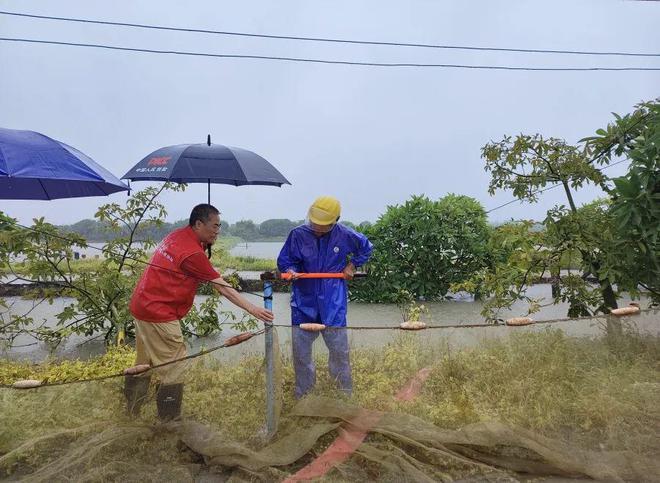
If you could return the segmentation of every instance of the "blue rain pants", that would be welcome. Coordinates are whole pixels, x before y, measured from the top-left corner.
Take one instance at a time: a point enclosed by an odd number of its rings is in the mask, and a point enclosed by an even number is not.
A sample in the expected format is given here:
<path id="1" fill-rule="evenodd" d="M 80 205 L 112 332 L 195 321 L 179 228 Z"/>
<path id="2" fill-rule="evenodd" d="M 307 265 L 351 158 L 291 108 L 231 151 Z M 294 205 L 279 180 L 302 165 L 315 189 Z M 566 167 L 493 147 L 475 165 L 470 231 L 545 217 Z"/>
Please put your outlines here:
<path id="1" fill-rule="evenodd" d="M 297 326 L 292 326 L 292 346 L 295 374 L 295 385 L 294 396 L 299 399 L 309 392 L 314 386 L 316 382 L 316 373 L 314 361 L 312 355 L 312 347 L 320 332 L 305 331 Z M 347 329 L 335 329 L 329 328 L 321 331 L 325 344 L 329 351 L 329 372 L 331 377 L 336 383 L 339 389 L 350 396 L 352 392 L 352 380 L 349 353 Z"/>

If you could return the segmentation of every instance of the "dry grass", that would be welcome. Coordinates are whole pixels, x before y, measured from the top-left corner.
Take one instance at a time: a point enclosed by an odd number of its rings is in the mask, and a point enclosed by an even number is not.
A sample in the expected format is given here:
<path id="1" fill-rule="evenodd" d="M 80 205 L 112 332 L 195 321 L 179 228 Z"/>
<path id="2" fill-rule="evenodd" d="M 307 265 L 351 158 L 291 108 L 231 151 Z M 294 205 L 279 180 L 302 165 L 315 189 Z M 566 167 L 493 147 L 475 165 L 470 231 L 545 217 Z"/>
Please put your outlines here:
<path id="1" fill-rule="evenodd" d="M 406 335 L 384 348 L 352 351 L 355 394 L 352 402 L 363 407 L 412 414 L 444 428 L 458 428 L 470 423 L 494 420 L 517 425 L 586 448 L 625 450 L 651 455 L 660 453 L 660 338 L 628 334 L 616 340 L 572 339 L 555 330 L 536 333 L 521 333 L 504 340 L 486 342 L 473 349 L 450 352 L 445 348 L 420 345 L 418 337 Z M 152 428 L 156 410 L 152 400 L 136 423 L 124 416 L 121 378 L 98 383 L 76 384 L 28 391 L 0 390 L 0 471 L 21 475 L 55 459 L 66 442 L 76 438 L 89 445 L 98 431 L 111 431 L 112 425 L 136 426 L 133 439 L 117 441 L 94 456 L 94 465 L 107 464 L 107 473 L 97 475 L 100 479 L 112 477 L 113 461 L 124 461 L 137 467 L 160 458 L 173 464 L 196 464 L 193 456 L 177 447 L 176 441 Z M 232 439 L 255 444 L 264 424 L 264 373 L 261 358 L 253 357 L 234 365 L 222 365 L 210 358 L 196 359 L 187 372 L 184 411 L 186 418 L 208 424 Z M 418 400 L 410 403 L 393 403 L 392 395 L 422 367 L 432 367 L 432 372 Z M 0 366 L 2 378 L 52 375 L 58 372 L 58 364 L 40 367 L 3 362 Z M 133 354 L 126 350 L 92 362 L 93 374 L 117 372 Z M 293 404 L 293 369 L 285 359 L 278 385 L 283 395 L 283 415 Z M 325 371 L 326 360 L 318 360 L 319 378 L 316 393 L 339 397 Z M 86 365 L 69 365 L 63 373 L 70 379 L 73 371 Z M 28 445 L 16 452 L 21 443 Z"/>
<path id="2" fill-rule="evenodd" d="M 506 341 L 491 341 L 477 348 L 443 356 L 433 367 L 433 371 L 425 386 L 422 397 L 415 403 L 416 411 L 426 415 L 435 425 L 456 428 L 472 422 L 494 420 L 517 425 L 554 437 L 560 437 L 590 447 L 652 453 L 660 450 L 657 434 L 660 427 L 660 340 L 656 337 L 645 337 L 629 334 L 612 343 L 606 339 L 594 340 L 569 338 L 557 329 L 540 333 L 518 333 Z"/>

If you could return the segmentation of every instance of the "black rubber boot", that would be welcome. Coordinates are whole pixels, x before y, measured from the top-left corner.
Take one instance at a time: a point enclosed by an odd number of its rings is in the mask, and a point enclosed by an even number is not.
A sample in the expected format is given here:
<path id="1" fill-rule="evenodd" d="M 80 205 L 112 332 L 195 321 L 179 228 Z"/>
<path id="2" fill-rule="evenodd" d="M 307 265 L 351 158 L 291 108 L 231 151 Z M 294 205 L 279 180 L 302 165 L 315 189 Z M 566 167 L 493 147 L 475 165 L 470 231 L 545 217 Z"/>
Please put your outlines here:
<path id="1" fill-rule="evenodd" d="M 161 421 L 170 421 L 180 417 L 183 392 L 183 383 L 177 384 L 161 385 L 158 390 L 157 395 L 157 403 L 158 415 Z"/>
<path id="2" fill-rule="evenodd" d="M 140 410 L 147 398 L 151 377 L 147 376 L 138 377 L 138 376 L 125 376 L 125 380 L 124 393 L 126 398 L 128 415 L 135 417 L 139 416 Z"/>

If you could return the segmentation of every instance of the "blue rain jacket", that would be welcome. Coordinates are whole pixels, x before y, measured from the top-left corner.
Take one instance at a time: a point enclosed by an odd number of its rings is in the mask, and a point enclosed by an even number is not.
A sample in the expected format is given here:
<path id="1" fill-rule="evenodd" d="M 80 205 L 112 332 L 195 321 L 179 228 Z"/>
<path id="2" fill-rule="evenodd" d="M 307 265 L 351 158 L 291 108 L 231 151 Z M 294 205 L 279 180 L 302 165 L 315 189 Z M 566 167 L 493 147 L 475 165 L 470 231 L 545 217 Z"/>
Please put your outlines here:
<path id="1" fill-rule="evenodd" d="M 331 231 L 321 237 L 317 237 L 309 226 L 303 225 L 294 228 L 290 233 L 278 257 L 277 264 L 281 273 L 292 269 L 300 273 L 309 273 L 318 272 L 341 273 L 350 261 L 357 267 L 363 265 L 371 255 L 373 246 L 366 236 L 338 223 Z M 291 299 L 292 325 L 298 325 L 302 323 L 319 322 L 329 326 L 346 327 L 346 313 L 348 297 L 348 282 L 341 279 L 304 279 L 293 282 Z"/>

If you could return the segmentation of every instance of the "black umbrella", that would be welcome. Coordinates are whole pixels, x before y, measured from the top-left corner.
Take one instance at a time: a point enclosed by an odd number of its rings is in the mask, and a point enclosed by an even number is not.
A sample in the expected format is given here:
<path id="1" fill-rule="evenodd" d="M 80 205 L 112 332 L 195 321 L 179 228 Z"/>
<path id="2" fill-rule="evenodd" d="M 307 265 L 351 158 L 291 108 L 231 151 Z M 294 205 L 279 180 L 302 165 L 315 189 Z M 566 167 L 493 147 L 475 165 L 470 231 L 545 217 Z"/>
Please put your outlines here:
<path id="1" fill-rule="evenodd" d="M 153 152 L 140 161 L 121 178 L 133 181 L 169 181 L 177 183 L 206 183 L 208 187 L 208 201 L 210 204 L 210 183 L 227 184 L 238 186 L 247 185 L 263 185 L 280 187 L 284 184 L 291 184 L 281 173 L 262 157 L 248 150 L 211 143 L 210 134 L 205 144 L 189 144 L 164 147 Z"/>
<path id="2" fill-rule="evenodd" d="M 133 181 L 169 181 L 177 183 L 206 183 L 208 187 L 208 201 L 210 205 L 210 183 L 237 185 L 263 185 L 280 187 L 284 184 L 291 184 L 281 173 L 262 157 L 248 150 L 211 143 L 211 136 L 208 135 L 206 144 L 189 144 L 164 147 L 153 152 L 141 160 L 121 178 Z M 211 250 L 209 245 L 208 252 L 210 258 Z"/>

